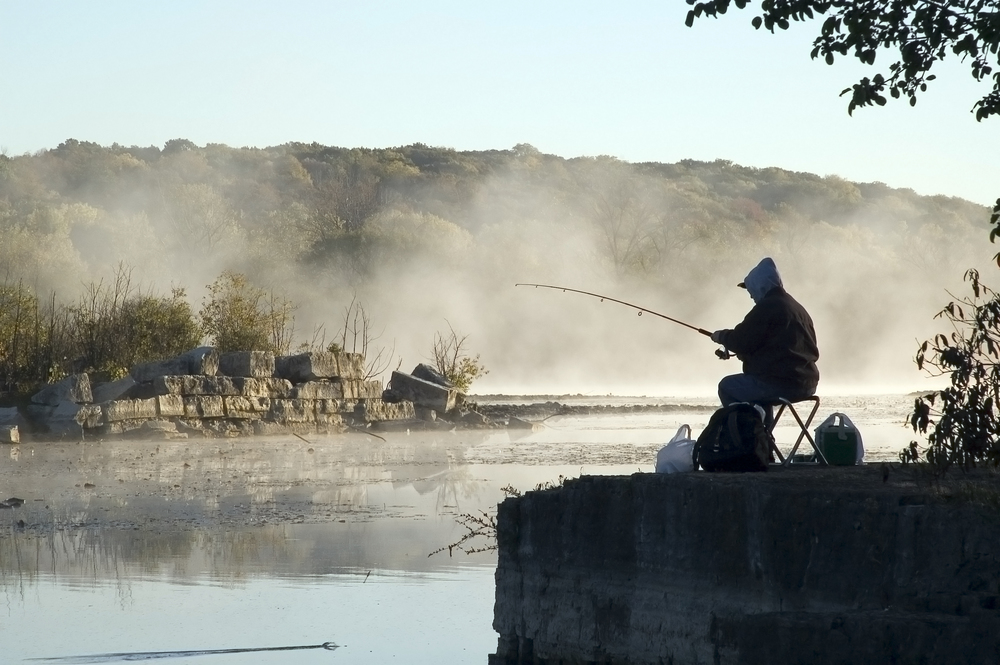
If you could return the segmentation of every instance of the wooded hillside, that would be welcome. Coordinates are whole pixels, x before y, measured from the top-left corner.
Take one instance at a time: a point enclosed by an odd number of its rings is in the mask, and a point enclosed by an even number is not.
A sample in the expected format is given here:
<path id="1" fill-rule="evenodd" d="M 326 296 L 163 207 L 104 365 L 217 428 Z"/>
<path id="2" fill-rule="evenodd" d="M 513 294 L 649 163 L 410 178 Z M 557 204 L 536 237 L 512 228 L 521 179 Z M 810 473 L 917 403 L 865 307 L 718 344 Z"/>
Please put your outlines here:
<path id="1" fill-rule="evenodd" d="M 621 295 L 635 293 L 709 328 L 734 324 L 744 313 L 730 292 L 718 303 L 712 291 L 731 288 L 763 255 L 774 256 L 791 290 L 826 328 L 826 357 L 858 356 L 857 344 L 840 333 L 848 316 L 851 332 L 884 338 L 888 326 L 929 319 L 967 267 L 989 261 L 988 209 L 963 200 L 773 168 L 746 168 L 726 161 L 630 164 L 608 157 L 561 158 L 521 144 L 509 150 L 461 152 L 418 144 L 390 149 L 339 148 L 313 144 L 291 144 L 260 149 L 194 144 L 181 138 L 158 147 L 105 146 L 73 140 L 34 155 L 0 156 L 0 252 L 8 286 L 20 282 L 39 298 L 71 301 L 124 264 L 148 291 L 184 288 L 195 309 L 203 291 L 224 269 L 246 274 L 255 285 L 280 290 L 299 305 L 299 334 L 306 339 L 358 293 L 389 326 L 391 337 L 420 336 L 415 351 L 448 319 L 475 333 L 488 365 L 506 353 L 496 321 L 483 310 L 515 281 L 573 280 L 573 286 L 601 287 Z M 578 306 L 518 293 L 537 307 Z M 562 341 L 584 343 L 578 331 L 566 329 Z M 416 310 L 434 323 L 414 325 Z M 920 337 L 921 330 L 909 329 L 904 339 Z"/>

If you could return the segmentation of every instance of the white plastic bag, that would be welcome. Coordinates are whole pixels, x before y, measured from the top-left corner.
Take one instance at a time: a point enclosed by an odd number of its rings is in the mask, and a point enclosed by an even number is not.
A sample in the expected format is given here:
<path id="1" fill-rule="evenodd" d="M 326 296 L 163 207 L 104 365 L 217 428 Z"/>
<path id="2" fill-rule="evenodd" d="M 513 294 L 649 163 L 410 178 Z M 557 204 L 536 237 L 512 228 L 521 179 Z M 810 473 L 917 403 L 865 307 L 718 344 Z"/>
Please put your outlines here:
<path id="1" fill-rule="evenodd" d="M 857 444 L 855 464 L 864 464 L 864 448 L 861 433 L 846 414 L 837 412 L 832 414 L 817 427 L 814 434 L 814 439 L 821 447 L 824 435 L 830 434 L 842 441 L 846 441 L 851 438 L 855 439 Z"/>
<path id="2" fill-rule="evenodd" d="M 693 448 L 696 442 L 691 436 L 691 429 L 688 424 L 684 424 L 678 430 L 674 437 L 657 454 L 655 469 L 656 473 L 666 473 L 689 472 L 693 470 Z"/>

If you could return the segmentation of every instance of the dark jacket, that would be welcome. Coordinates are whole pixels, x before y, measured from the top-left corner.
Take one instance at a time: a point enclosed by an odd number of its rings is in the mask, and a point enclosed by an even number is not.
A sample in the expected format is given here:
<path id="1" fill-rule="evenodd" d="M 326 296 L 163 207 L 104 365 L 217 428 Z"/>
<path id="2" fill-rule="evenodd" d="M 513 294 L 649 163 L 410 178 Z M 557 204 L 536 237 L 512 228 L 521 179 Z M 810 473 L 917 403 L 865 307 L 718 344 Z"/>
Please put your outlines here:
<path id="1" fill-rule="evenodd" d="M 742 361 L 744 373 L 796 392 L 815 393 L 820 374 L 816 365 L 819 355 L 813 323 L 805 309 L 780 286 L 773 286 L 756 300 L 756 305 L 734 329 L 722 331 L 722 343 Z M 753 285 L 747 281 L 748 290 Z"/>

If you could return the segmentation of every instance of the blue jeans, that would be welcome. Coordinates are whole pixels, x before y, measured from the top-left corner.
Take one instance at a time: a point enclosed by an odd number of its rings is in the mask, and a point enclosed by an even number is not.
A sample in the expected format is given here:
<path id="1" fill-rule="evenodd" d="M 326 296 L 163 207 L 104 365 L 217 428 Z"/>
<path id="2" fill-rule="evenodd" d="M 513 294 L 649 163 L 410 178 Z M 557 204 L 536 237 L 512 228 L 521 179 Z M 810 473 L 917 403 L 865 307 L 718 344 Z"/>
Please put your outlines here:
<path id="1" fill-rule="evenodd" d="M 804 391 L 800 389 L 791 389 L 764 381 L 754 376 L 746 374 L 737 374 L 724 377 L 720 382 L 718 388 L 719 399 L 724 407 L 736 402 L 743 402 L 760 403 L 773 401 L 781 397 L 793 402 L 802 400 L 813 395 L 814 391 Z M 773 408 L 766 408 L 765 424 L 769 429 L 773 422 Z"/>

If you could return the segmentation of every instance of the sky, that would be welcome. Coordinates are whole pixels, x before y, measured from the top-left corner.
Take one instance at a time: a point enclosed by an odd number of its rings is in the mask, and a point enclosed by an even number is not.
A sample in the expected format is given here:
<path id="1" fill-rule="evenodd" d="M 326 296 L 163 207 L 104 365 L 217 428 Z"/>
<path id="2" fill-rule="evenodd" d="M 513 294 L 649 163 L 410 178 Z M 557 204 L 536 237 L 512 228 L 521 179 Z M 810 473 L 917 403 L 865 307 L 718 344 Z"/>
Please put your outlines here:
<path id="1" fill-rule="evenodd" d="M 107 0 L 96 3 L 2 0 L 0 14 L 0 149 L 10 156 L 52 148 L 68 138 L 108 145 L 163 145 L 168 139 L 262 147 L 296 141 L 351 147 L 389 147 L 418 143 L 464 150 L 508 149 L 521 142 L 563 157 L 611 155 L 630 162 L 727 159 L 746 166 L 771 166 L 960 197 L 991 206 L 1000 194 L 1000 119 L 977 123 L 970 110 L 989 85 L 976 83 L 961 62 L 946 62 L 914 109 L 903 101 L 849 115 L 840 90 L 892 63 L 891 53 L 880 54 L 874 70 L 844 58 L 832 66 L 809 59 L 810 44 L 819 25 L 811 22 L 774 35 L 751 28 L 752 10 L 739 11 L 684 27 L 687 5 L 679 0 L 621 0 L 617 2 L 461 2 L 454 0 L 287 1 L 283 2 L 228 1 L 143 3 Z"/>

